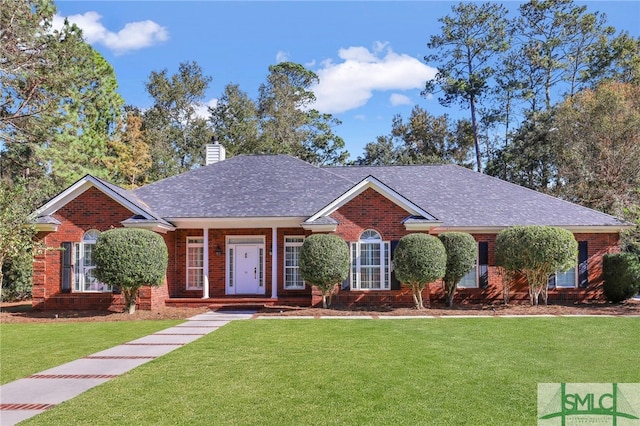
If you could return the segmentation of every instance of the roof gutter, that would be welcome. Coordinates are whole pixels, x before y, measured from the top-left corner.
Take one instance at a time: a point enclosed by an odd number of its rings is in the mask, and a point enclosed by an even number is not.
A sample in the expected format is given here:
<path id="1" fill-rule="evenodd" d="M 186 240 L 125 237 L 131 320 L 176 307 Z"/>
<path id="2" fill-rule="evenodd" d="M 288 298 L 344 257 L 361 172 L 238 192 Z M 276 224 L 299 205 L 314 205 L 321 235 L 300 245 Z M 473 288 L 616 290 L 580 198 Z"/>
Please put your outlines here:
<path id="1" fill-rule="evenodd" d="M 636 226 L 628 223 L 628 225 L 621 224 L 619 225 L 548 225 L 568 230 L 573 233 L 609 233 L 613 234 L 632 229 Z M 461 232 L 465 232 L 473 234 L 496 234 L 503 230 L 516 225 L 511 225 L 509 226 L 439 226 L 431 229 L 431 231 L 435 233 L 442 233 L 452 231 Z"/>

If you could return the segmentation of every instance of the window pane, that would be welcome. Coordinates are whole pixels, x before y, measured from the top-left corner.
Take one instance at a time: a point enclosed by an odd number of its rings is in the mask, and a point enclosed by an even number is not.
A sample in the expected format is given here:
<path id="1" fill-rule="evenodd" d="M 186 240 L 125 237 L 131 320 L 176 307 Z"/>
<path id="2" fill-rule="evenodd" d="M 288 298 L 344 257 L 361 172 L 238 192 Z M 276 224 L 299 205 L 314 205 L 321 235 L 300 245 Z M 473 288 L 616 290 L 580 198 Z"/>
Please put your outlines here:
<path id="1" fill-rule="evenodd" d="M 304 284 L 299 271 L 299 256 L 304 238 L 302 237 L 285 237 L 285 288 L 303 288 Z"/>
<path id="2" fill-rule="evenodd" d="M 380 266 L 380 244 L 376 243 L 361 243 L 361 266 Z"/>
<path id="3" fill-rule="evenodd" d="M 360 238 L 362 240 L 381 240 L 381 239 L 380 235 L 376 232 L 372 230 L 368 230 L 364 232 L 363 232 Z"/>
<path id="4" fill-rule="evenodd" d="M 204 253 L 203 238 L 187 238 L 187 281 L 186 285 L 187 289 L 202 289 L 204 280 Z"/>
<path id="5" fill-rule="evenodd" d="M 380 267 L 361 267 L 361 289 L 380 289 Z"/>
<path id="6" fill-rule="evenodd" d="M 189 287 L 192 288 L 202 288 L 203 282 L 203 270 L 201 269 L 190 269 L 188 272 L 188 277 Z"/>
<path id="7" fill-rule="evenodd" d="M 477 288 L 478 286 L 477 280 L 476 267 L 475 267 L 467 273 L 461 280 L 458 285 L 459 288 Z"/>
<path id="8" fill-rule="evenodd" d="M 556 273 L 556 287 L 572 288 L 575 287 L 576 279 L 575 274 L 576 270 L 575 267 L 564 273 Z"/>

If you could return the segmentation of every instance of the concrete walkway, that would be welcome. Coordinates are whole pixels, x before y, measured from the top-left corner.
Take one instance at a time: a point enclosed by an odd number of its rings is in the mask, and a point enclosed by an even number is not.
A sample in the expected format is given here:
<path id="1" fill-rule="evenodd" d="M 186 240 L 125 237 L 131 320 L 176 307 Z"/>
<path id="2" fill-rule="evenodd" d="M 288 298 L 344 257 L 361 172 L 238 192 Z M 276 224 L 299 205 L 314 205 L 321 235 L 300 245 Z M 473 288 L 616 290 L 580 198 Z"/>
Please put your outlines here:
<path id="1" fill-rule="evenodd" d="M 214 331 L 233 320 L 250 319 L 253 315 L 253 311 L 236 311 L 232 312 L 208 312 L 191 317 L 184 323 L 129 342 L 41 372 L 19 380 L 0 386 L 0 426 L 11 426 L 43 412 L 92 388 L 196 340 Z"/>

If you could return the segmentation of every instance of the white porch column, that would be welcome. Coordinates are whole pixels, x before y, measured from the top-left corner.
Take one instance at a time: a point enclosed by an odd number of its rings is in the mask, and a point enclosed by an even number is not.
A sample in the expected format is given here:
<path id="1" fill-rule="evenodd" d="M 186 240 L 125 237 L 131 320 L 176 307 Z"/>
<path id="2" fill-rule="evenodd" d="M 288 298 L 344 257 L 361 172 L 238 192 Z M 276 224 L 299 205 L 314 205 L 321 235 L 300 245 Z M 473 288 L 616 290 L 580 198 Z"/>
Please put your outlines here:
<path id="1" fill-rule="evenodd" d="M 278 264 L 277 241 L 277 227 L 272 227 L 272 245 L 271 250 L 272 254 L 271 258 L 272 272 L 272 293 L 271 298 L 276 299 L 278 296 L 278 292 L 277 288 L 278 282 Z"/>
<path id="2" fill-rule="evenodd" d="M 208 229 L 203 227 L 203 289 L 203 294 L 202 299 L 209 299 L 209 278 L 208 280 L 209 272 L 209 246 Z"/>

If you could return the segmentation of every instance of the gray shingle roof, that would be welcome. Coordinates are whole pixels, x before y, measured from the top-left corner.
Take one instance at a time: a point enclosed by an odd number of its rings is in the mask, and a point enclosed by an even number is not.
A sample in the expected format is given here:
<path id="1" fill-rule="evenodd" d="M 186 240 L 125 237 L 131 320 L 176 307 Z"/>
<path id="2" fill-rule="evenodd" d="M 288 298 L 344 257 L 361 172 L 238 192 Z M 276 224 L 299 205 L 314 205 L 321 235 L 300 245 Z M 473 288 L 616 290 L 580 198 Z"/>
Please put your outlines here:
<path id="1" fill-rule="evenodd" d="M 406 166 L 334 167 L 329 169 L 334 173 L 353 180 L 372 175 L 381 180 L 401 194 L 441 220 L 443 227 L 500 227 L 518 225 L 593 226 L 616 226 L 625 225 L 624 221 L 606 214 L 571 203 L 455 165 L 415 165 Z"/>
<path id="2" fill-rule="evenodd" d="M 347 179 L 287 155 L 249 155 L 235 157 L 176 176 L 168 178 L 134 190 L 134 194 L 145 202 L 155 212 L 165 218 L 197 218 L 306 217 L 310 216 L 350 188 L 354 184 Z"/>
<path id="3" fill-rule="evenodd" d="M 373 176 L 419 207 L 437 217 L 444 227 L 503 227 L 517 225 L 595 226 L 619 226 L 628 224 L 620 219 L 485 175 L 454 165 L 374 166 L 327 167 L 319 168 L 287 155 L 250 155 L 238 156 L 145 186 L 132 191 L 120 191 L 145 207 L 156 217 L 170 220 L 176 218 L 310 217 L 368 176 Z"/>

